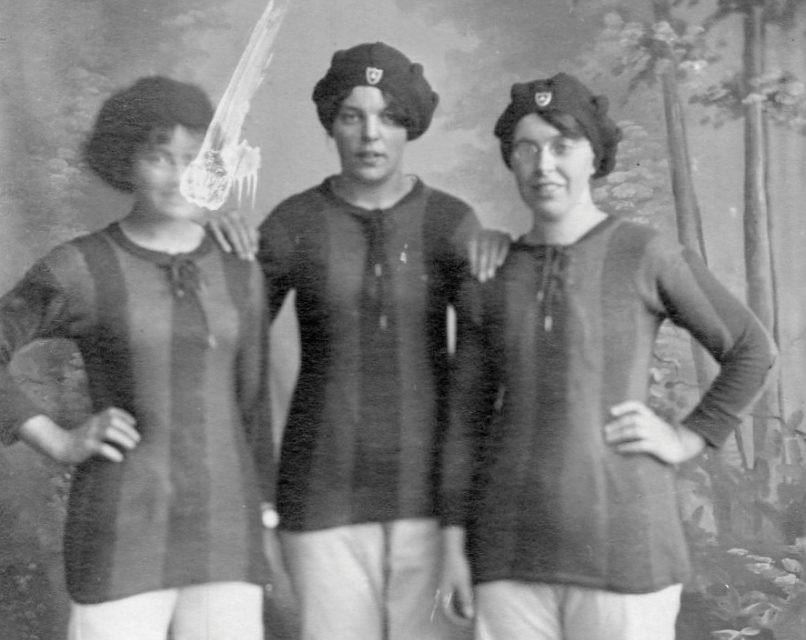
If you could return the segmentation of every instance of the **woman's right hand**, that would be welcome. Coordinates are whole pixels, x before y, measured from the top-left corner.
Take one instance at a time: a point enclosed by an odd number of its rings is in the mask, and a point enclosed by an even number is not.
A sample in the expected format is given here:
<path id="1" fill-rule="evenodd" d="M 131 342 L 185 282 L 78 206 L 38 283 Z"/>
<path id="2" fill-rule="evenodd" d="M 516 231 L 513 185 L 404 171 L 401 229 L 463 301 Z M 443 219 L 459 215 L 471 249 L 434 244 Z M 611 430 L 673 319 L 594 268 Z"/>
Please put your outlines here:
<path id="1" fill-rule="evenodd" d="M 234 253 L 243 260 L 253 260 L 258 249 L 259 236 L 256 229 L 245 221 L 239 210 L 235 209 L 229 211 L 219 212 L 210 215 L 207 225 L 216 241 L 224 252 Z"/>
<path id="2" fill-rule="evenodd" d="M 110 407 L 90 417 L 86 422 L 76 429 L 67 432 L 72 436 L 70 444 L 67 448 L 64 462 L 76 464 L 96 455 L 100 456 L 114 462 L 121 462 L 124 458 L 125 452 L 133 450 L 140 443 L 140 435 L 135 428 L 136 421 L 133 416 L 124 410 L 114 407 Z"/>
<path id="3" fill-rule="evenodd" d="M 475 614 L 473 600 L 473 591 L 469 564 L 465 552 L 465 533 L 463 528 L 456 526 L 448 526 L 443 529 L 443 549 L 440 581 L 436 596 L 435 607 L 439 607 L 447 619 L 457 625 L 466 626 L 472 622 Z"/>
<path id="4" fill-rule="evenodd" d="M 66 430 L 44 415 L 33 416 L 20 427 L 19 436 L 32 447 L 59 462 L 67 464 L 78 464 L 96 455 L 113 462 L 122 462 L 126 452 L 133 450 L 140 442 L 141 437 L 135 428 L 136 420 L 127 411 L 111 406 L 93 415 L 80 426 L 71 430 Z"/>

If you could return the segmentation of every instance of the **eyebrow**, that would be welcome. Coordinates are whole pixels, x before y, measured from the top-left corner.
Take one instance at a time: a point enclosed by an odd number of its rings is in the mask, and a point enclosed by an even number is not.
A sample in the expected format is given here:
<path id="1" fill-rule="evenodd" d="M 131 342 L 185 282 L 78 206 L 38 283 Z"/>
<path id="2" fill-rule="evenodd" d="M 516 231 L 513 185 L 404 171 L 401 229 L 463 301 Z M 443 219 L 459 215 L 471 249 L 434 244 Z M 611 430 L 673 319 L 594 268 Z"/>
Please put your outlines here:
<path id="1" fill-rule="evenodd" d="M 564 133 L 560 133 L 547 139 L 546 142 L 555 141 L 558 139 L 564 139 L 572 141 L 575 140 L 572 136 Z M 513 139 L 512 144 L 517 144 L 523 142 L 527 142 L 533 144 L 537 144 L 540 142 L 532 138 L 524 137 L 526 138 L 517 138 Z"/>

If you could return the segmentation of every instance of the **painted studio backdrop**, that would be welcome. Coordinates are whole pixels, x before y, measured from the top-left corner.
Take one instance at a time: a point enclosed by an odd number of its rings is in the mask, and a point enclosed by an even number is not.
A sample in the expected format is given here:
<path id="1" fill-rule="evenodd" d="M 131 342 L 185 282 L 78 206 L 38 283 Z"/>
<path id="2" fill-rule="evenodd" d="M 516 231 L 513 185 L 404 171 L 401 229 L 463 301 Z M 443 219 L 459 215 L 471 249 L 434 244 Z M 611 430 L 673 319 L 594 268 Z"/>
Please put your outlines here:
<path id="1" fill-rule="evenodd" d="M 244 215 L 257 224 L 279 200 L 316 183 L 339 168 L 337 154 L 317 120 L 310 94 L 335 50 L 366 41 L 385 40 L 422 64 L 441 98 L 431 130 L 407 149 L 406 170 L 472 203 L 485 223 L 517 235 L 526 231 L 529 217 L 518 199 L 491 132 L 513 82 L 569 71 L 611 99 L 611 111 L 625 132 L 617 169 L 594 190 L 604 210 L 655 225 L 704 256 L 713 270 L 737 295 L 744 296 L 778 340 L 782 356 L 777 379 L 725 452 L 708 455 L 680 469 L 680 494 L 696 565 L 679 622 L 680 639 L 710 638 L 713 630 L 784 640 L 806 640 L 806 543 L 806 419 L 806 250 L 806 3 L 802 0 L 359 0 L 292 0 L 278 37 L 273 61 L 248 113 L 242 136 L 263 152 L 255 205 L 243 204 Z M 0 289 L 7 291 L 36 259 L 61 240 L 102 227 L 127 212 L 128 200 L 107 188 L 81 165 L 80 148 L 103 98 L 142 75 L 158 73 L 201 84 L 215 99 L 220 98 L 265 4 L 264 0 L 0 0 Z M 58 468 L 20 444 L 0 450 L 0 632 L 5 640 L 61 640 L 66 608 L 59 544 L 69 469 Z M 14 367 L 27 388 L 66 423 L 78 423 L 86 410 L 81 363 L 69 344 L 47 343 L 20 354 Z M 665 328 L 659 340 L 651 384 L 655 409 L 668 415 L 685 412 L 714 370 L 680 330 Z M 275 429 L 279 435 L 297 364 L 294 315 L 286 308 L 273 329 Z"/>

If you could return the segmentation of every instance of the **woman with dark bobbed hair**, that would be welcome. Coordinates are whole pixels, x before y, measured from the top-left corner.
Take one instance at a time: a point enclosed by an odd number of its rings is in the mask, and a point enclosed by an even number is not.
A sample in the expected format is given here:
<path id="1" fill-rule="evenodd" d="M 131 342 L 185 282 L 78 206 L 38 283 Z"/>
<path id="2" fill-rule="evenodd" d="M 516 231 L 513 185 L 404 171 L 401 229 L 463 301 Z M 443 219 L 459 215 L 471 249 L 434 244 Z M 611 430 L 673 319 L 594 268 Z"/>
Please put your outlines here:
<path id="1" fill-rule="evenodd" d="M 175 640 L 263 640 L 262 596 L 267 574 L 262 548 L 260 501 L 273 501 L 273 469 L 266 378 L 266 320 L 263 279 L 258 266 L 222 253 L 204 231 L 202 211 L 181 196 L 178 179 L 199 150 L 214 109 L 200 88 L 163 77 L 147 77 L 114 94 L 103 104 L 85 149 L 88 166 L 110 186 L 133 195 L 133 207 L 124 218 L 99 231 L 62 244 L 38 261 L 0 304 L 0 436 L 7 445 L 19 439 L 57 461 L 75 466 L 68 506 L 64 548 L 67 584 L 72 603 L 68 637 L 73 640 L 165 640 L 169 636 Z M 15 352 L 35 339 L 56 337 L 74 339 L 86 365 L 93 415 L 72 431 L 55 422 L 15 384 L 7 369 Z"/>
<path id="2" fill-rule="evenodd" d="M 494 127 L 504 159 L 533 218 L 533 229 L 513 243 L 503 266 L 468 305 L 477 310 L 465 340 L 457 345 L 456 378 L 443 479 L 447 549 L 443 591 L 467 616 L 473 612 L 467 558 L 475 587 L 476 638 L 483 640 L 672 640 L 688 558 L 677 502 L 676 465 L 726 441 L 759 394 L 775 358 L 775 347 L 755 316 L 716 280 L 697 257 L 654 229 L 603 212 L 594 201 L 590 183 L 613 170 L 620 130 L 608 115 L 607 98 L 594 95 L 572 75 L 559 75 L 512 86 L 510 102 Z M 645 405 L 654 338 L 664 318 L 686 329 L 712 354 L 722 370 L 687 417 L 670 424 Z"/>

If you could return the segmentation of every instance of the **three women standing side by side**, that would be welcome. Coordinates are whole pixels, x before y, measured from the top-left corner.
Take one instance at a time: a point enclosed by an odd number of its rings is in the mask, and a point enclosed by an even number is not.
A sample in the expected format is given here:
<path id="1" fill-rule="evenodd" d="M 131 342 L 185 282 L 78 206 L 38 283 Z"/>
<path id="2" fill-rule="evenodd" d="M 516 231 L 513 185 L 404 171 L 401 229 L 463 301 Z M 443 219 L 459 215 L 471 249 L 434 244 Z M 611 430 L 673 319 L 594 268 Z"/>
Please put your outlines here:
<path id="1" fill-rule="evenodd" d="M 757 321 L 693 256 L 644 227 L 611 217 L 594 205 L 589 182 L 612 169 L 619 135 L 602 100 L 568 75 L 517 85 L 496 129 L 503 156 L 534 219 L 533 230 L 515 243 L 497 278 L 478 291 L 469 258 L 483 233 L 470 206 L 403 171 L 405 147 L 427 130 L 438 100 L 418 65 L 384 43 L 366 43 L 337 53 L 312 94 L 320 121 L 337 146 L 341 172 L 279 204 L 260 227 L 259 265 L 223 254 L 204 232 L 201 212 L 179 194 L 179 176 L 198 151 L 213 109 L 198 88 L 162 78 L 143 79 L 104 103 L 86 152 L 89 164 L 108 183 L 135 196 L 129 216 L 96 233 L 62 244 L 34 266 L 16 288 L 0 300 L 0 434 L 6 443 L 21 439 L 56 460 L 76 465 L 65 536 L 71 640 L 152 639 L 259 639 L 263 583 L 267 582 L 258 504 L 276 502 L 266 381 L 267 319 L 294 289 L 301 342 L 301 369 L 282 443 L 276 501 L 284 560 L 300 602 L 303 640 L 447 640 L 467 632 L 448 623 L 443 613 L 472 614 L 470 580 L 475 582 L 478 639 L 671 638 L 687 556 L 675 499 L 673 465 L 723 441 L 760 389 L 775 351 Z M 53 422 L 18 389 L 7 368 L 16 350 L 47 336 L 75 339 L 86 363 L 94 415 L 72 432 Z M 667 317 L 687 328 L 715 355 L 723 370 L 693 412 L 679 424 L 668 424 L 644 406 L 650 350 L 660 320 Z M 448 309 L 456 310 L 457 359 L 449 361 Z"/>

